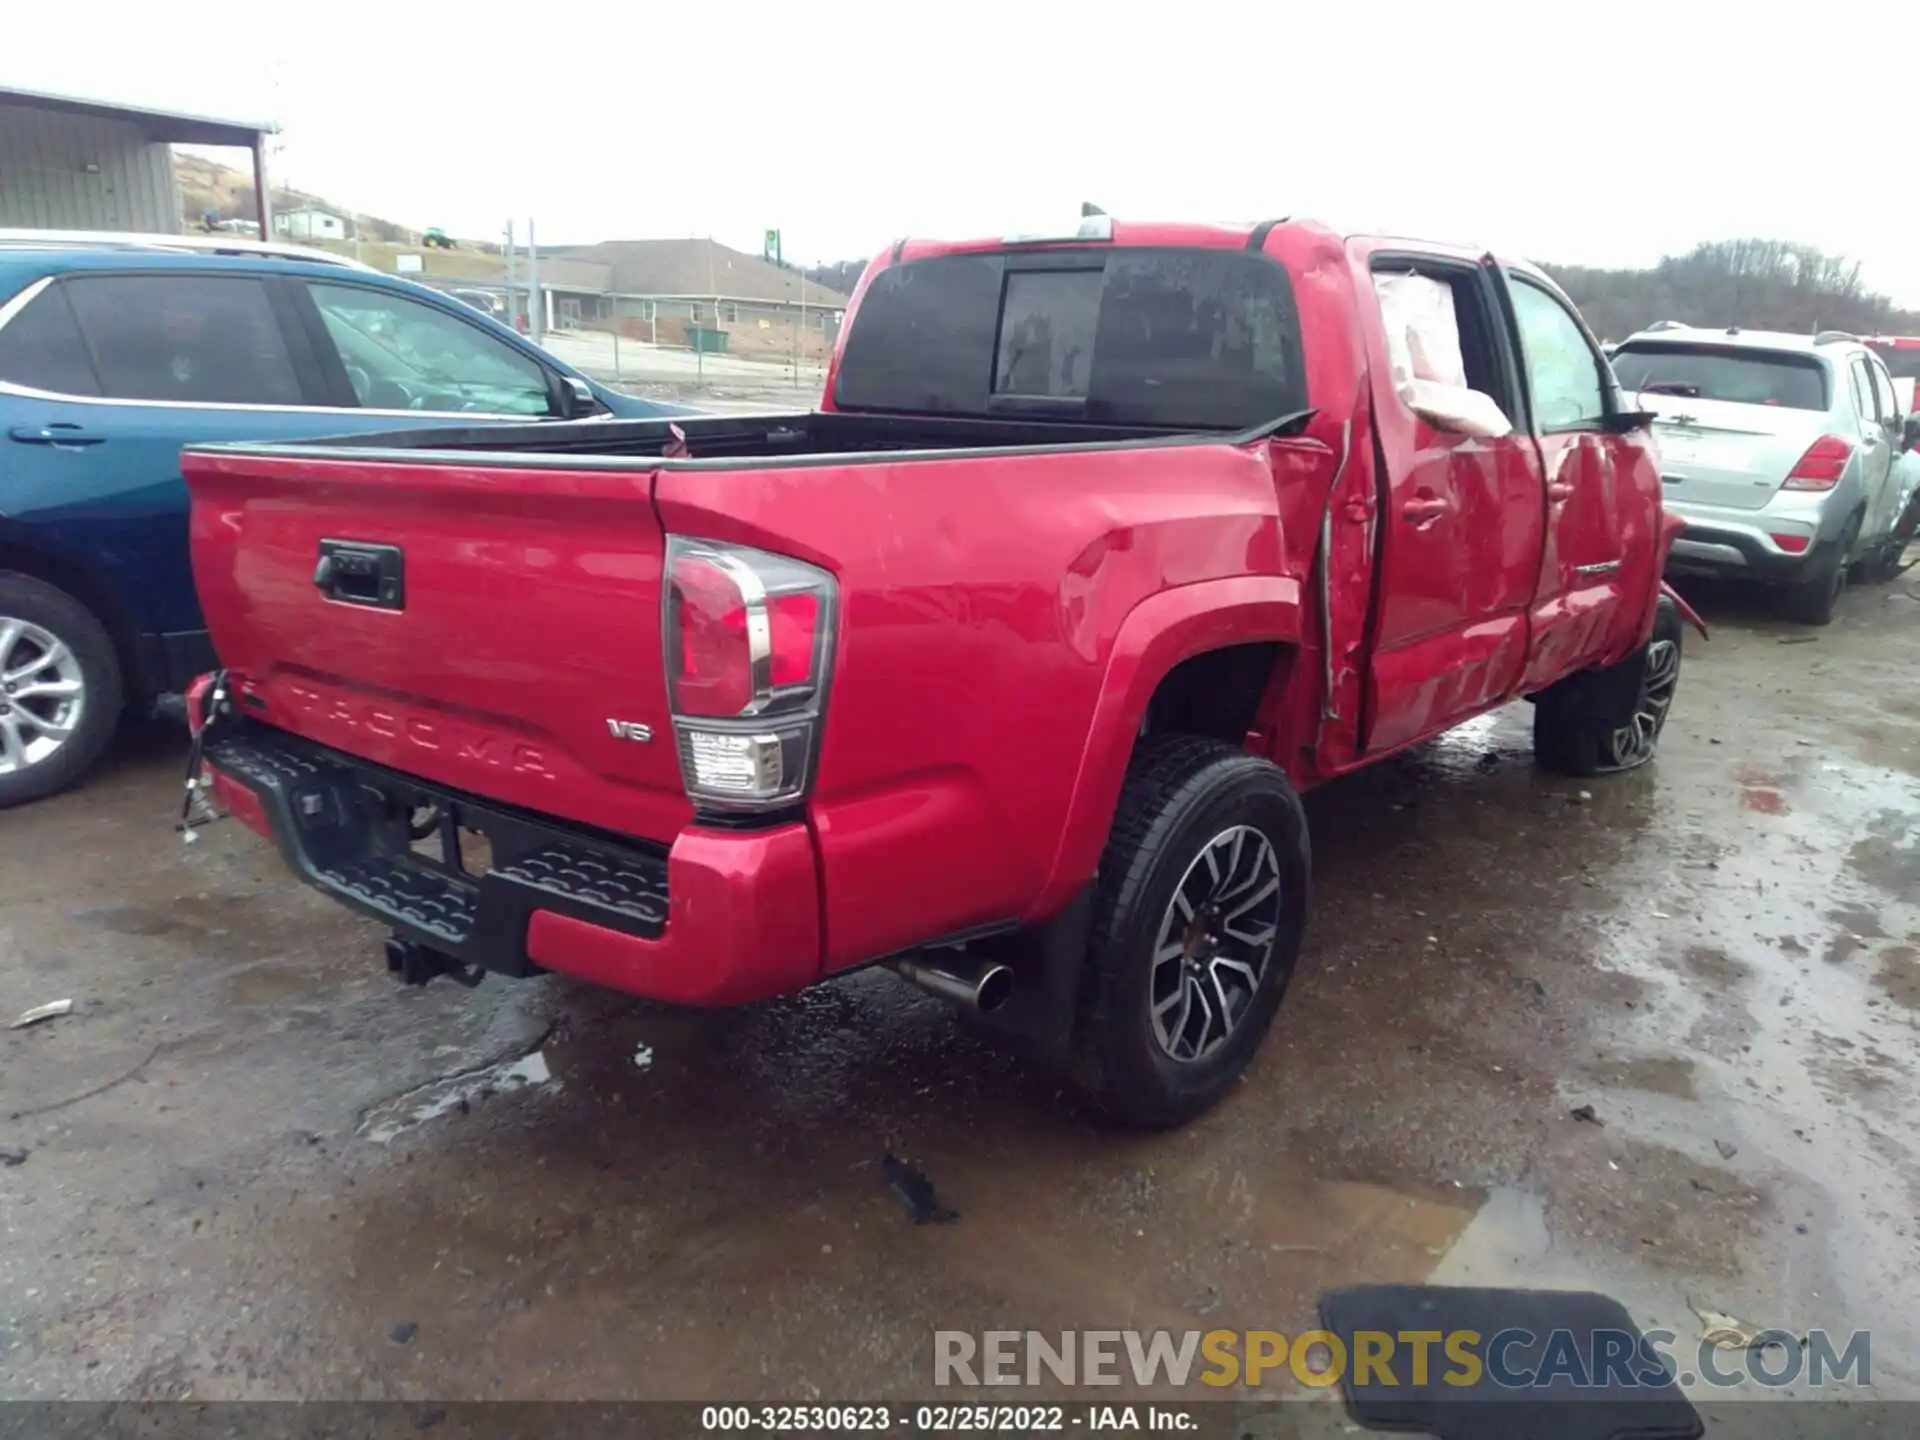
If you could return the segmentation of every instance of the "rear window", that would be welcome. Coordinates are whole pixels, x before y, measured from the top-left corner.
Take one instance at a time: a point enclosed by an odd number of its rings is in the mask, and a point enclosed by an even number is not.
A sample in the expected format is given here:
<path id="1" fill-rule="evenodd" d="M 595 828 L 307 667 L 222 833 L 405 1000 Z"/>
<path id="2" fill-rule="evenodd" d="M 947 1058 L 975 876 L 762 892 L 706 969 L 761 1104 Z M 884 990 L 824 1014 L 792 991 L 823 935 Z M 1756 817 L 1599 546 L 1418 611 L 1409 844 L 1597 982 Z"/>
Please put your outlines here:
<path id="1" fill-rule="evenodd" d="M 103 392 L 111 398 L 165 400 L 205 404 L 300 405 L 304 398 L 262 281 L 253 277 L 170 274 L 86 276 L 63 282 L 95 360 Z"/>
<path id="2" fill-rule="evenodd" d="M 1266 423 L 1307 407 L 1298 311 L 1286 272 L 1273 261 L 1245 251 L 1108 247 L 934 257 L 891 267 L 875 277 L 851 325 L 836 382 L 834 401 L 839 408 L 959 415 L 1020 414 L 1175 429 L 1240 429 Z"/>
<path id="3" fill-rule="evenodd" d="M 1626 389 L 1684 397 L 1825 412 L 1830 402 L 1826 369 L 1816 357 L 1739 348 L 1630 342 L 1617 350 L 1611 360 L 1620 384 Z"/>
<path id="4" fill-rule="evenodd" d="M 47 287 L 0 331 L 0 379 L 38 390 L 70 395 L 99 396 L 100 388 L 63 288 L 57 284 Z"/>

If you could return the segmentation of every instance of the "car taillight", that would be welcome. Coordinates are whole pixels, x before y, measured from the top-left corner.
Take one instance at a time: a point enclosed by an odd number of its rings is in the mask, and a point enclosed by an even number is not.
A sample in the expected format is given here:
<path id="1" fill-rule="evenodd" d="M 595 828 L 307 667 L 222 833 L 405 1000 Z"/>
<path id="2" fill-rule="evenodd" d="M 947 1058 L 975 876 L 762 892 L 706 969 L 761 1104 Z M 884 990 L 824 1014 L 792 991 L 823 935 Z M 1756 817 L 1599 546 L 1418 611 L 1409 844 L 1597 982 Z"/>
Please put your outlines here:
<path id="1" fill-rule="evenodd" d="M 1823 491 L 1831 489 L 1838 483 L 1852 454 L 1852 445 L 1840 436 L 1823 435 L 1812 443 L 1796 463 L 1783 484 L 1784 490 Z"/>
<path id="2" fill-rule="evenodd" d="M 798 560 L 747 547 L 676 536 L 669 538 L 666 553 L 665 651 L 670 708 L 685 787 L 695 803 L 734 810 L 775 809 L 803 798 L 810 782 L 830 665 L 837 586 L 831 574 Z"/>

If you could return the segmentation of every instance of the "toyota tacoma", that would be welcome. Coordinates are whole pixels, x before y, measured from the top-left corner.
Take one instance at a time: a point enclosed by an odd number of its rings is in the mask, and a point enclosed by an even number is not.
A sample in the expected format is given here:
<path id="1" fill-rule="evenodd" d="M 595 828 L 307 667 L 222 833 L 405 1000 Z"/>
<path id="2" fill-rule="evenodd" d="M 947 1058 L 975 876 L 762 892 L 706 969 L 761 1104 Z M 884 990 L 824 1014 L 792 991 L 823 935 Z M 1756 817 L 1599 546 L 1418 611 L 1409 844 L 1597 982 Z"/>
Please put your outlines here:
<path id="1" fill-rule="evenodd" d="M 890 246 L 864 273 L 815 412 L 442 430 L 187 453 L 196 582 L 224 668 L 197 686 L 191 703 L 206 784 L 307 882 L 391 927 L 387 961 L 409 979 L 562 973 L 663 1001 L 711 1007 L 763 1000 L 878 963 L 955 1002 L 1013 1045 L 1052 1059 L 1114 1117 L 1147 1127 L 1181 1123 L 1233 1085 L 1269 1028 L 1299 957 L 1309 901 L 1309 838 L 1299 793 L 1525 696 L 1541 763 L 1577 776 L 1632 769 L 1652 756 L 1678 680 L 1684 607 L 1660 581 L 1671 534 L 1646 415 L 1629 405 L 1576 309 L 1540 270 L 1470 249 L 1341 235 L 1301 220 L 1232 227 L 1119 223 L 1098 215 L 1059 235 Z"/>

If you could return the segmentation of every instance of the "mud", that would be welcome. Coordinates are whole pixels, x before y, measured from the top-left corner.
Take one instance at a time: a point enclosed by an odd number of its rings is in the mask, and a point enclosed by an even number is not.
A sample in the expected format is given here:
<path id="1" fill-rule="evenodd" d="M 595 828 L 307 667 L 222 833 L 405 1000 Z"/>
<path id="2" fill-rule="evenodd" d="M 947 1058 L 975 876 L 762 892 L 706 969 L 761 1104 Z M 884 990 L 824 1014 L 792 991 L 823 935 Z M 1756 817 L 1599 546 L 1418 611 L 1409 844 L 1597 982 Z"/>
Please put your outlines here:
<path id="1" fill-rule="evenodd" d="M 75 1014 L 0 1037 L 0 1149 L 28 1154 L 0 1174 L 0 1394 L 10 1397 L 836 1397 L 927 1394 L 934 1328 L 1300 1327 L 1324 1286 L 1391 1279 L 1600 1287 L 1648 1324 L 1697 1335 L 1689 1298 L 1767 1326 L 1873 1330 L 1877 1393 L 1918 1394 L 1916 1037 L 1920 1011 L 1920 600 L 1892 586 L 1851 592 L 1830 630 L 1790 631 L 1741 595 L 1705 594 L 1714 640 L 1691 640 L 1680 695 L 1658 764 L 1615 781 L 1564 783 L 1534 769 L 1523 705 L 1310 797 L 1318 887 L 1307 958 L 1273 1036 L 1235 1096 L 1185 1132 L 1149 1138 L 1102 1129 L 1032 1071 L 974 1040 L 935 1003 L 876 973 L 748 1011 L 676 1013 L 559 980 L 396 992 L 381 965 L 378 931 L 289 880 L 267 847 L 230 822 L 185 847 L 176 836 L 180 737 L 141 729 L 87 788 L 0 818 L 0 1016 L 71 995 Z M 922 1169 L 959 1220 L 915 1226 L 882 1172 L 889 1150 Z"/>

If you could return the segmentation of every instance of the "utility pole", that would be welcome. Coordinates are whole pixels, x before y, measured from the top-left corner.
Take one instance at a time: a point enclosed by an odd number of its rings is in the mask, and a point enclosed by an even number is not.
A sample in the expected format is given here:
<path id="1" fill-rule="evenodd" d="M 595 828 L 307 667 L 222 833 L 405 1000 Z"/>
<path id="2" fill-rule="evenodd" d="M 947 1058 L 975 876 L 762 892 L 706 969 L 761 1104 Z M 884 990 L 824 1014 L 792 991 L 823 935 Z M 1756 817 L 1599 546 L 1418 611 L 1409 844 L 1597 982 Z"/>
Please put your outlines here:
<path id="1" fill-rule="evenodd" d="M 505 251 L 506 322 L 509 328 L 516 329 L 517 302 L 514 287 L 515 261 L 515 240 L 513 223 L 510 219 L 505 225 Z"/>
<path id="2" fill-rule="evenodd" d="M 800 305 L 799 326 L 796 332 L 794 352 L 794 384 L 797 389 L 801 382 L 801 366 L 805 351 L 806 307 L 806 277 L 803 271 L 799 271 Z"/>
<path id="3" fill-rule="evenodd" d="M 712 305 L 711 328 L 717 332 L 720 322 L 720 301 L 716 275 L 715 244 L 713 238 L 708 236 L 708 249 L 709 287 L 712 292 Z M 696 355 L 696 369 L 697 383 L 704 384 L 704 355 L 706 347 L 705 335 L 701 333 L 700 327 L 696 327 L 693 333 Z"/>
<path id="4" fill-rule="evenodd" d="M 271 243 L 273 239 L 273 212 L 267 162 L 267 141 L 264 133 L 257 133 L 254 137 L 252 148 L 253 154 L 256 216 L 262 242 Z"/>
<path id="5" fill-rule="evenodd" d="M 527 231 L 528 267 L 529 271 L 529 335 L 536 345 L 542 343 L 545 330 L 545 314 L 539 279 L 539 266 L 534 221 L 529 217 Z"/>

